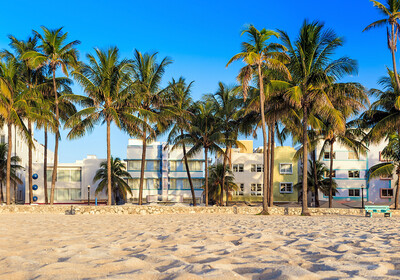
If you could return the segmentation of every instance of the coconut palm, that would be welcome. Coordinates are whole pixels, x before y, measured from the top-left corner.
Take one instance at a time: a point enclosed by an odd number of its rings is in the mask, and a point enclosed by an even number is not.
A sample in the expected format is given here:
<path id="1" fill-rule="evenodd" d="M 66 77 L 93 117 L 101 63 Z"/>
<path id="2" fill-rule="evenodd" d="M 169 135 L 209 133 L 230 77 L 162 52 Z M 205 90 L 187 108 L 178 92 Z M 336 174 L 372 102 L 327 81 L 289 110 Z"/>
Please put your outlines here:
<path id="1" fill-rule="evenodd" d="M 173 62 L 167 56 L 160 61 L 162 62 L 157 62 L 157 53 L 150 54 L 146 53 L 143 54 L 137 50 L 135 50 L 133 62 L 132 88 L 134 93 L 132 97 L 134 106 L 136 109 L 139 117 L 142 121 L 141 127 L 135 127 L 135 130 L 129 132 L 131 136 L 138 136 L 142 139 L 143 145 L 141 167 L 138 204 L 141 205 L 143 201 L 143 192 L 144 174 L 147 142 L 155 138 L 155 130 L 151 128 L 152 125 L 164 121 L 159 116 L 159 110 L 163 100 L 163 96 L 167 90 L 161 87 L 161 82 L 167 66 Z"/>
<path id="2" fill-rule="evenodd" d="M 67 136 L 70 139 L 72 139 L 84 136 L 86 132 L 92 131 L 95 125 L 101 122 L 106 123 L 107 135 L 107 154 L 108 178 L 107 183 L 108 205 L 111 205 L 112 195 L 112 183 L 110 131 L 112 122 L 119 128 L 129 129 L 133 131 L 134 127 L 142 122 L 132 114 L 132 110 L 127 101 L 129 97 L 129 73 L 131 65 L 127 59 L 120 60 L 118 47 L 111 47 L 106 50 L 95 49 L 95 55 L 89 54 L 87 56 L 88 64 L 81 63 L 79 67 L 72 73 L 73 77 L 80 83 L 88 97 L 68 96 L 75 100 L 80 100 L 84 108 L 70 117 L 64 126 L 71 129 Z"/>
<path id="3" fill-rule="evenodd" d="M 388 141 L 387 146 L 382 150 L 381 155 L 383 157 L 388 161 L 386 162 L 380 163 L 371 167 L 368 171 L 367 175 L 369 179 L 376 178 L 382 176 L 392 176 L 394 170 L 398 176 L 398 179 L 396 184 L 395 205 L 395 210 L 399 209 L 400 186 L 400 182 L 399 178 L 400 174 L 400 137 L 398 133 L 394 133 L 389 135 L 386 140 Z"/>
<path id="4" fill-rule="evenodd" d="M 223 142 L 223 134 L 221 131 L 221 124 L 215 114 L 213 103 L 209 101 L 199 101 L 194 104 L 192 113 L 196 116 L 192 120 L 190 126 L 190 131 L 182 135 L 177 137 L 177 142 L 181 144 L 191 144 L 193 145 L 186 155 L 189 157 L 204 150 L 205 162 L 205 179 L 206 177 L 205 186 L 205 204 L 207 207 L 209 203 L 208 198 L 208 155 L 213 152 L 218 153 L 223 152 L 219 145 Z"/>
<path id="5" fill-rule="evenodd" d="M 71 66 L 76 66 L 78 63 L 78 50 L 74 47 L 80 43 L 80 42 L 76 40 L 68 43 L 66 41 L 68 37 L 68 33 L 63 33 L 62 28 L 51 30 L 43 26 L 41 26 L 43 35 L 36 31 L 34 33 L 42 43 L 38 47 L 39 51 L 33 50 L 28 51 L 23 54 L 22 59 L 27 59 L 32 67 L 37 68 L 48 66 L 49 70 L 52 74 L 56 121 L 57 125 L 57 129 L 55 133 L 55 139 L 54 158 L 50 200 L 50 204 L 53 204 L 54 200 L 54 193 L 57 174 L 58 160 L 58 150 L 60 135 L 59 129 L 60 127 L 60 119 L 59 104 L 56 81 L 56 71 L 60 67 L 64 75 L 68 77 L 68 71 Z"/>
<path id="6" fill-rule="evenodd" d="M 178 136 L 182 137 L 184 133 L 190 131 L 190 121 L 193 116 L 189 110 L 193 104 L 192 99 L 190 95 L 193 81 L 187 84 L 184 78 L 180 77 L 178 81 L 172 80 L 169 85 L 169 102 L 163 106 L 162 113 L 172 120 L 167 142 L 172 145 L 173 145 L 171 151 L 179 147 L 183 148 L 183 156 L 192 196 L 193 206 L 196 206 L 196 199 L 192 180 L 189 167 L 187 153 L 185 143 L 179 144 L 177 138 Z"/>
<path id="7" fill-rule="evenodd" d="M 271 30 L 262 29 L 261 31 L 257 30 L 253 25 L 249 25 L 242 33 L 242 35 L 247 34 L 249 39 L 248 42 L 242 42 L 242 51 L 231 58 L 227 64 L 228 65 L 237 60 L 242 60 L 247 65 L 241 69 L 239 74 L 238 79 L 242 84 L 243 88 L 243 96 L 246 101 L 249 82 L 256 76 L 258 82 L 260 98 L 260 108 L 262 124 L 263 140 L 263 161 L 264 165 L 263 188 L 264 197 L 263 202 L 263 214 L 268 214 L 268 201 L 267 193 L 269 182 L 268 170 L 267 168 L 269 160 L 267 145 L 267 141 L 266 122 L 264 112 L 265 100 L 263 67 L 264 68 L 272 69 L 288 73 L 283 61 L 286 61 L 285 49 L 282 45 L 268 42 L 271 37 L 279 38 L 279 33 Z"/>
<path id="8" fill-rule="evenodd" d="M 388 47 L 392 55 L 393 70 L 395 74 L 395 80 L 398 88 L 400 88 L 400 82 L 397 73 L 396 61 L 395 54 L 397 50 L 397 44 L 399 29 L 400 26 L 398 21 L 400 17 L 400 0 L 386 0 L 384 4 L 374 0 L 370 0 L 373 4 L 385 18 L 376 21 L 367 26 L 363 31 L 367 31 L 374 28 L 378 27 L 387 26 L 387 39 Z M 398 103 L 396 108 L 400 108 L 400 98 Z"/>
<path id="9" fill-rule="evenodd" d="M 11 185 L 11 166 L 12 134 L 12 126 L 14 126 L 21 134 L 24 137 L 30 142 L 32 141 L 28 131 L 22 119 L 24 115 L 28 110 L 28 105 L 21 91 L 24 86 L 20 72 L 20 65 L 15 57 L 8 57 L 8 58 L 0 62 L 0 115 L 7 126 L 8 136 L 7 166 L 6 167 L 6 203 L 9 204 L 11 203 L 10 189 Z"/>
<path id="10" fill-rule="evenodd" d="M 232 147 L 241 145 L 237 139 L 239 134 L 240 124 L 245 124 L 244 120 L 241 119 L 243 111 L 242 110 L 243 103 L 238 96 L 238 91 L 240 88 L 233 86 L 229 86 L 219 81 L 218 88 L 216 93 L 207 97 L 215 106 L 216 117 L 220 119 L 222 126 L 222 131 L 224 135 L 223 141 L 226 148 L 223 153 L 223 169 L 227 171 L 227 165 L 230 155 Z M 229 189 L 225 187 L 226 193 L 226 206 L 228 206 Z M 219 204 L 224 206 L 223 199 L 223 192 L 222 192 L 219 199 L 220 199 Z M 225 177 L 222 175 L 222 185 L 225 185 L 224 182 Z"/>
<path id="11" fill-rule="evenodd" d="M 230 192 L 238 190 L 238 186 L 235 182 L 234 174 L 229 167 L 224 167 L 223 164 L 216 164 L 218 165 L 213 165 L 209 167 L 209 171 L 208 184 L 209 185 L 208 196 L 209 200 L 216 203 L 219 201 L 219 205 L 222 206 L 221 202 L 219 200 L 223 193 L 224 189 L 228 195 Z"/>
<path id="12" fill-rule="evenodd" d="M 100 165 L 100 169 L 98 169 L 93 179 L 93 183 L 100 181 L 96 189 L 95 193 L 97 194 L 102 192 L 105 190 L 109 197 L 112 193 L 114 199 L 114 203 L 117 203 L 117 198 L 120 197 L 125 201 L 127 200 L 127 193 L 132 194 L 131 190 L 126 180 L 132 177 L 126 170 L 126 167 L 119 157 L 115 158 L 111 156 L 110 165 L 108 165 L 108 161 L 103 161 Z M 108 171 L 111 170 L 111 180 L 110 182 L 109 177 Z M 109 182 L 111 183 L 111 194 L 108 188 Z"/>
<path id="13" fill-rule="evenodd" d="M 307 174 L 308 170 L 307 161 L 309 147 L 307 133 L 309 126 L 315 123 L 317 113 L 327 119 L 339 130 L 345 130 L 345 124 L 341 116 L 340 112 L 333 107 L 325 90 L 328 85 L 337 81 L 345 75 L 357 73 L 357 64 L 354 60 L 344 57 L 334 60 L 332 58 L 333 53 L 343 44 L 343 39 L 337 36 L 333 30 L 326 29 L 323 24 L 317 21 L 312 22 L 304 21 L 299 33 L 298 38 L 293 42 L 285 31 L 280 31 L 281 37 L 291 59 L 288 67 L 291 73 L 292 81 L 288 82 L 282 81 L 275 81 L 274 86 L 287 87 L 286 97 L 298 110 L 298 115 L 301 120 L 303 157 L 302 156 L 303 173 Z M 303 176 L 303 184 L 302 215 L 310 215 L 307 203 L 307 176 Z"/>
<path id="14" fill-rule="evenodd" d="M 5 143 L 1 144 L 0 145 L 0 187 L 1 193 L 0 191 L 1 196 L 0 201 L 1 203 L 4 202 L 3 188 L 3 184 L 6 183 L 7 169 L 7 163 L 8 145 Z M 13 156 L 11 157 L 10 174 L 10 179 L 11 181 L 14 185 L 23 183 L 21 179 L 18 177 L 17 172 L 23 168 L 19 163 L 22 160 L 17 156 Z"/>

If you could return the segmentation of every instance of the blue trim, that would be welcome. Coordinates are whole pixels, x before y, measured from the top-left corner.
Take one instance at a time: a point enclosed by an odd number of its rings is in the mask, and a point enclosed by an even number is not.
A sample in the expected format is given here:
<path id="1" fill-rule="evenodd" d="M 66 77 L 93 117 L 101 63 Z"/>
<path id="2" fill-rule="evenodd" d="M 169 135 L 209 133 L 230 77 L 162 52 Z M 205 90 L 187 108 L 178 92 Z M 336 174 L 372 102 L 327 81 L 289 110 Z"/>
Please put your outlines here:
<path id="1" fill-rule="evenodd" d="M 181 170 L 183 171 L 169 171 L 170 173 L 181 172 L 186 172 L 186 170 Z M 199 171 L 190 171 L 190 173 L 195 172 L 203 172 L 203 170 Z"/>

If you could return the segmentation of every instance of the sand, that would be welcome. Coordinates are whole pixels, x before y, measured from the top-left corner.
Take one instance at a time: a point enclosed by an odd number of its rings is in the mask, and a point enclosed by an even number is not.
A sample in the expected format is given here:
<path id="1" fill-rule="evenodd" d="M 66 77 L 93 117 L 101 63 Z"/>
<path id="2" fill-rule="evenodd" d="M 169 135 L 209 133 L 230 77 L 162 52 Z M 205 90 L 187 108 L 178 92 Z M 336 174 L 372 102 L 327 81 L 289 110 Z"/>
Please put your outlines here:
<path id="1" fill-rule="evenodd" d="M 184 215 L 76 215 L 72 216 L 51 214 L 2 214 L 0 230 L 0 279 L 270 279 L 400 279 L 400 218 L 319 216 L 307 217 L 281 216 L 207 215 L 200 214 Z"/>

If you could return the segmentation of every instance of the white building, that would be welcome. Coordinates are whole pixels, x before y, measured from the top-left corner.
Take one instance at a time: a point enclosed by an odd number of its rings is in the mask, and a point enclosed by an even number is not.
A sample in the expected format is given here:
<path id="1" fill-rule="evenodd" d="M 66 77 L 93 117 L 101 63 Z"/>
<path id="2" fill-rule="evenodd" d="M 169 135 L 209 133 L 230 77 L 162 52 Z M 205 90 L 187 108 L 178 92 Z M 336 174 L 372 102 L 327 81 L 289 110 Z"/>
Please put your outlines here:
<path id="1" fill-rule="evenodd" d="M 166 143 L 156 142 L 147 144 L 146 153 L 146 164 L 144 176 L 143 199 L 149 201 L 190 201 L 191 195 L 189 181 L 183 159 L 183 149 L 179 148 L 172 150 Z M 132 178 L 127 181 L 132 190 L 133 194 L 130 200 L 137 201 L 139 192 L 140 175 L 142 152 L 142 140 L 130 139 L 127 148 L 127 168 Z M 188 158 L 190 173 L 194 187 L 197 200 L 200 201 L 203 191 L 202 187 L 204 179 L 204 155 L 202 152 Z M 190 147 L 186 147 L 186 150 L 189 151 Z"/>
<path id="2" fill-rule="evenodd" d="M 376 164 L 384 162 L 380 155 L 386 144 L 384 141 L 376 145 L 369 145 L 367 154 L 358 157 L 354 152 L 341 145 L 337 141 L 333 144 L 333 177 L 337 183 L 338 187 L 338 193 L 334 196 L 334 200 L 343 201 L 361 201 L 363 192 L 364 201 L 381 204 L 390 204 L 394 202 L 395 184 L 397 177 L 396 173 L 390 178 L 380 178 L 368 180 L 367 174 L 369 169 Z M 330 150 L 324 152 L 322 161 L 329 169 L 330 159 Z M 329 198 L 320 193 L 320 200 L 326 200 Z M 317 151 L 321 151 L 321 146 L 318 146 Z M 328 178 L 330 174 L 326 174 L 325 177 Z"/>

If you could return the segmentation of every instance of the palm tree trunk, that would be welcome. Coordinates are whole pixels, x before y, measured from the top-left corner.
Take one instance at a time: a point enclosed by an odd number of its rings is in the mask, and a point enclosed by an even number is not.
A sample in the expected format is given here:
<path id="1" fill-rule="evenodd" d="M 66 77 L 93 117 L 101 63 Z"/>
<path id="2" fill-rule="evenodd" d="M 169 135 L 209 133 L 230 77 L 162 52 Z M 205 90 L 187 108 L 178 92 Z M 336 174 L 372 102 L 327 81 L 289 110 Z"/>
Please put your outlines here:
<path id="1" fill-rule="evenodd" d="M 227 184 L 226 189 L 226 206 L 228 206 L 229 196 L 229 187 Z M 232 148 L 231 147 L 231 146 L 232 145 L 228 145 L 227 155 L 226 155 L 228 159 L 228 152 L 229 154 Z M 226 174 L 226 163 L 225 165 L 224 174 Z M 224 177 L 224 186 L 225 184 L 225 175 Z"/>
<path id="2" fill-rule="evenodd" d="M 110 130 L 111 122 L 109 118 L 107 118 L 107 186 L 108 198 L 107 205 L 111 205 L 112 203 L 112 195 L 111 168 L 111 148 L 110 139 L 111 135 L 110 134 Z"/>
<path id="3" fill-rule="evenodd" d="M 47 125 L 45 125 L 44 130 L 44 168 L 43 172 L 44 182 L 45 202 L 45 204 L 48 204 L 48 193 L 47 168 L 47 158 L 48 140 Z"/>
<path id="4" fill-rule="evenodd" d="M 308 170 L 308 140 L 307 136 L 308 120 L 308 114 L 307 109 L 308 109 L 306 104 L 304 104 L 303 107 L 303 144 L 303 158 L 302 156 L 303 164 L 303 176 L 302 181 L 303 179 L 302 186 L 303 184 L 302 205 L 302 211 L 301 215 L 306 216 L 310 216 L 310 214 L 308 208 L 308 196 L 307 198 L 308 192 L 307 178 Z"/>
<path id="5" fill-rule="evenodd" d="M 396 172 L 398 176 L 396 192 L 395 201 L 395 209 L 398 210 L 399 208 L 400 189 L 400 165 L 397 169 L 397 172 Z"/>
<path id="6" fill-rule="evenodd" d="M 194 188 L 190 173 L 186 151 L 185 145 L 184 143 L 182 144 L 183 150 L 184 160 L 186 168 L 187 175 L 188 177 L 189 183 L 191 190 L 192 200 L 193 202 L 193 206 L 196 206 L 196 200 Z M 183 132 L 181 132 L 181 137 L 183 134 Z"/>
<path id="7" fill-rule="evenodd" d="M 270 175 L 271 165 L 270 167 L 271 159 L 271 127 L 270 123 L 267 127 L 268 131 L 268 139 L 267 158 L 267 166 L 265 167 L 265 164 L 263 167 L 267 169 L 266 170 L 268 176 L 267 183 L 267 200 L 269 207 L 270 205 L 271 188 L 270 185 Z"/>
<path id="8" fill-rule="evenodd" d="M 3 203 L 4 201 L 4 196 L 3 192 L 2 181 L 0 183 L 0 203 Z"/>
<path id="9" fill-rule="evenodd" d="M 11 183 L 10 179 L 11 173 L 11 160 L 12 140 L 12 132 L 11 123 L 9 122 L 7 122 L 8 136 L 8 149 L 7 154 L 6 173 L 6 204 L 9 205 L 10 205 L 11 201 L 11 193 L 10 195 L 11 187 Z"/>
<path id="10" fill-rule="evenodd" d="M 274 158 L 275 148 L 275 121 L 274 121 L 271 127 L 271 146 L 270 161 L 271 159 L 270 168 L 270 189 L 269 193 L 270 197 L 269 198 L 269 206 L 272 207 L 273 207 L 273 203 L 274 183 L 274 164 L 275 156 Z"/>
<path id="11" fill-rule="evenodd" d="M 53 68 L 52 78 L 53 80 L 53 85 L 55 100 L 56 121 L 55 145 L 54 154 L 54 159 L 52 175 L 51 191 L 50 200 L 50 204 L 53 205 L 54 201 L 55 184 L 57 179 L 58 158 L 58 150 L 60 134 L 59 131 L 59 111 L 58 96 L 55 77 L 55 69 Z"/>
<path id="12" fill-rule="evenodd" d="M 267 215 L 269 214 L 268 207 L 268 199 L 267 195 L 268 189 L 267 187 L 268 183 L 268 169 L 267 171 L 265 167 L 266 167 L 268 163 L 267 146 L 267 135 L 266 128 L 265 113 L 264 108 L 265 102 L 264 89 L 262 73 L 261 69 L 261 65 L 259 63 L 258 68 L 259 83 L 260 95 L 260 110 L 262 123 L 263 141 L 263 165 L 264 169 L 263 176 L 263 209 L 261 213 L 262 214 Z"/>
<path id="13" fill-rule="evenodd" d="M 315 207 L 320 207 L 319 200 L 318 187 L 317 170 L 317 166 L 316 151 L 314 148 L 312 158 L 313 162 L 314 182 L 314 191 L 315 203 Z"/>
<path id="14" fill-rule="evenodd" d="M 205 206 L 208 206 L 209 201 L 208 196 L 208 147 L 206 147 L 204 148 L 205 158 Z"/>
<path id="15" fill-rule="evenodd" d="M 390 48 L 392 56 L 393 69 L 396 82 L 398 89 L 400 89 L 400 83 L 399 78 L 397 72 L 396 60 L 395 55 L 396 48 L 397 34 L 395 34 L 395 27 L 393 23 L 391 26 L 392 30 L 391 31 L 392 42 Z"/>
<path id="16" fill-rule="evenodd" d="M 29 197 L 30 203 L 33 203 L 33 199 L 32 178 L 32 141 L 29 141 L 28 144 L 28 175 L 29 193 Z M 31 139 L 32 137 L 32 124 L 30 120 L 28 118 L 28 132 Z"/>
<path id="17" fill-rule="evenodd" d="M 330 180 L 329 187 L 329 208 L 332 208 L 333 192 L 332 194 L 333 188 L 333 181 L 332 177 L 333 167 L 333 143 L 334 142 L 330 141 L 330 166 L 329 173 L 330 171 L 329 178 L 329 182 Z"/>
<path id="18" fill-rule="evenodd" d="M 141 170 L 140 180 L 139 191 L 139 195 L 138 204 L 141 205 L 143 204 L 143 192 L 144 174 L 145 167 L 146 151 L 147 145 L 146 140 L 147 136 L 146 130 L 146 126 L 145 121 L 143 125 L 143 129 L 142 148 Z"/>
<path id="19" fill-rule="evenodd" d="M 227 157 L 228 147 L 226 147 L 226 151 L 224 152 L 223 159 L 223 173 L 221 189 L 220 198 L 220 206 L 223 206 L 223 198 L 225 182 L 226 166 Z M 226 199 L 228 200 L 228 196 Z"/>

